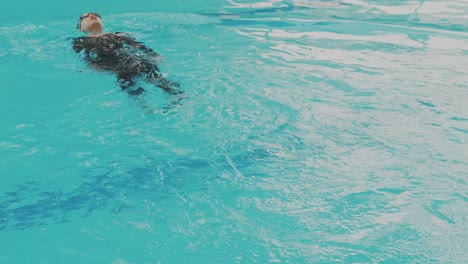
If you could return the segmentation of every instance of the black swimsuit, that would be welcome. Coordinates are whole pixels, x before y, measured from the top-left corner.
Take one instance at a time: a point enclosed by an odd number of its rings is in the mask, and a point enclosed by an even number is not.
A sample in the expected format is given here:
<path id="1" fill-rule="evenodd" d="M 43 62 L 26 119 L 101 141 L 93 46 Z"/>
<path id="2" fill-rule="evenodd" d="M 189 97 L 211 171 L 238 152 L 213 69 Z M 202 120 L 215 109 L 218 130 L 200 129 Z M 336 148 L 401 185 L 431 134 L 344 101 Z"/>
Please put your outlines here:
<path id="1" fill-rule="evenodd" d="M 171 81 L 164 79 L 161 75 L 159 69 L 154 61 L 159 55 L 151 49 L 125 34 L 121 33 L 109 33 L 97 36 L 89 36 L 73 38 L 73 49 L 78 53 L 82 53 L 82 59 L 93 68 L 99 70 L 110 71 L 116 74 L 117 78 L 117 82 L 121 88 L 131 93 L 139 94 L 144 91 L 140 86 L 137 90 L 127 88 L 135 88 L 138 78 L 144 78 L 148 81 L 155 81 L 156 85 L 171 93 L 180 93 L 174 91 L 179 85 Z"/>

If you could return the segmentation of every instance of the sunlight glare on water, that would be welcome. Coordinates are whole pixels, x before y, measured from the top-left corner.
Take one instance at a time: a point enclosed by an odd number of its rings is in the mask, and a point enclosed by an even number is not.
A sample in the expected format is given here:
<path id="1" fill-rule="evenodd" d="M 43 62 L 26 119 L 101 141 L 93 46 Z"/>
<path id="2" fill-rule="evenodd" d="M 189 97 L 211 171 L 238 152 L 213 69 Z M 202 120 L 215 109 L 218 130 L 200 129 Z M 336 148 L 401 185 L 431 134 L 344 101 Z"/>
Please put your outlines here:
<path id="1" fill-rule="evenodd" d="M 467 227 L 468 103 L 468 2 L 460 0 L 440 1 L 282 0 L 260 1 L 152 1 L 100 3 L 85 0 L 78 6 L 21 0 L 0 3 L 0 107 L 2 126 L 0 133 L 0 263 L 456 263 L 466 263 Z M 182 99 L 145 84 L 147 93 L 141 101 L 130 97 L 116 85 L 114 76 L 88 68 L 73 51 L 70 38 L 82 35 L 74 29 L 79 15 L 87 10 L 101 13 L 107 30 L 128 32 L 163 56 L 160 67 L 166 77 L 179 83 L 186 94 Z"/>

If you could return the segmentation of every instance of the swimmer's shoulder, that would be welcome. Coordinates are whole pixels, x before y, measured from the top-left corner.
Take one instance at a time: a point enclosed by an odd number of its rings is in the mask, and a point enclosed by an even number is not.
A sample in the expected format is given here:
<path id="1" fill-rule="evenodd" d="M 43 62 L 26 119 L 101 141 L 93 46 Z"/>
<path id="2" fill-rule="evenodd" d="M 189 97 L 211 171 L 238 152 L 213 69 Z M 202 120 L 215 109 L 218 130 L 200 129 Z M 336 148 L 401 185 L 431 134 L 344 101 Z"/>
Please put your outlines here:
<path id="1" fill-rule="evenodd" d="M 119 39 L 125 41 L 135 41 L 135 39 L 130 33 L 124 32 L 114 32 L 116 33 L 112 33 Z"/>
<path id="2" fill-rule="evenodd" d="M 77 52 L 79 53 L 83 50 L 89 50 L 102 45 L 109 41 L 105 36 L 107 35 L 105 34 L 100 34 L 98 35 L 89 35 L 78 37 L 76 37 L 72 39 L 73 49 Z"/>
<path id="3" fill-rule="evenodd" d="M 76 37 L 71 39 L 72 41 L 73 48 L 76 52 L 80 52 L 84 49 L 86 44 L 85 39 L 87 37 Z"/>
<path id="4" fill-rule="evenodd" d="M 131 34 L 127 32 L 116 32 L 112 34 L 115 34 L 116 36 L 127 37 L 131 37 Z"/>

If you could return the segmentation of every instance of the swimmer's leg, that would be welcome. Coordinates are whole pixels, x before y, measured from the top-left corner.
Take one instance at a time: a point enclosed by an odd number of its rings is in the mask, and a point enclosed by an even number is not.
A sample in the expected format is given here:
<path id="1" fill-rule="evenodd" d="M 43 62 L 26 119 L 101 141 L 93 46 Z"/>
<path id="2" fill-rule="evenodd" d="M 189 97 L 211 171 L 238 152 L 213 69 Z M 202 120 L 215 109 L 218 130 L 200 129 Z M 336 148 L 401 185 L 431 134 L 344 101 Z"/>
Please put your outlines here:
<path id="1" fill-rule="evenodd" d="M 141 87 L 137 87 L 139 88 L 133 90 L 129 90 L 128 93 L 129 95 L 136 96 L 140 95 L 146 91 Z"/>
<path id="2" fill-rule="evenodd" d="M 179 90 L 180 85 L 178 83 L 165 79 L 162 75 L 155 71 L 151 71 L 146 77 L 146 81 L 150 83 L 152 83 L 161 88 L 170 94 L 180 94 L 184 93 L 183 91 Z"/>
<path id="3" fill-rule="evenodd" d="M 134 80 L 134 79 L 128 76 L 117 76 L 117 83 L 121 88 L 122 90 L 126 90 L 129 95 L 137 96 L 142 94 L 145 90 L 141 87 L 137 87 L 136 88 L 137 84 Z"/>

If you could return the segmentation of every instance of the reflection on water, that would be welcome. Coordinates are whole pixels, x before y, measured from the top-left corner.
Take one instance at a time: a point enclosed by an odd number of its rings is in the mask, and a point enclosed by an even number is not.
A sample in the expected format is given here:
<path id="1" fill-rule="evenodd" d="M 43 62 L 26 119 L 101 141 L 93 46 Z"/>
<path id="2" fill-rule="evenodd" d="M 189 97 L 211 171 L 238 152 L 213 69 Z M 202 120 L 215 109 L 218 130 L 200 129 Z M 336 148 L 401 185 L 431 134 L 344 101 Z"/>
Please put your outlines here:
<path id="1" fill-rule="evenodd" d="M 466 14 L 468 10 L 468 3 L 465 1 L 423 1 L 425 0 L 403 2 L 399 1 L 387 0 L 362 1 L 358 0 L 339 0 L 317 1 L 290 0 L 284 1 L 279 0 L 265 2 L 245 3 L 233 1 L 229 1 L 230 4 L 224 7 L 226 12 L 217 14 L 220 15 L 224 14 L 226 18 L 236 16 L 239 18 L 260 19 L 268 18 L 269 13 L 272 19 L 276 19 L 301 21 L 302 19 L 321 20 L 338 20 L 355 21 L 376 22 L 382 24 L 428 27 L 432 29 L 440 28 L 461 31 L 466 30 L 468 23 Z"/>
<path id="2" fill-rule="evenodd" d="M 459 248 L 465 241 L 456 235 L 463 230 L 466 201 L 466 179 L 463 168 L 468 169 L 466 146 L 468 131 L 466 120 L 468 113 L 465 103 L 468 99 L 466 89 L 468 38 L 468 3 L 460 1 L 331 1 L 273 1 L 250 4 L 233 2 L 224 9 L 237 15 L 224 16 L 222 25 L 234 27 L 236 33 L 250 39 L 261 47 L 255 50 L 259 61 L 266 62 L 263 71 L 256 69 L 258 80 L 265 80 L 265 84 L 256 93 L 296 110 L 299 115 L 289 124 L 297 130 L 292 133 L 307 147 L 296 151 L 296 181 L 304 183 L 303 188 L 292 188 L 294 180 L 287 181 L 278 174 L 262 187 L 281 193 L 284 198 L 276 200 L 260 199 L 257 206 L 274 214 L 291 213 L 295 219 L 303 224 L 310 236 L 297 236 L 309 242 L 295 244 L 296 248 L 306 248 L 314 252 L 315 261 L 332 261 L 325 255 L 343 254 L 338 259 L 348 262 L 376 262 L 379 258 L 391 262 L 426 262 L 432 260 L 459 262 L 465 255 Z M 308 152 L 319 141 L 324 155 Z M 409 248 L 420 248 L 420 254 L 411 254 Z M 284 76 L 295 83 L 283 82 Z M 266 79 L 275 80 L 273 86 Z M 310 192 L 321 193 L 314 197 Z M 436 235 L 428 230 L 438 230 Z"/>

